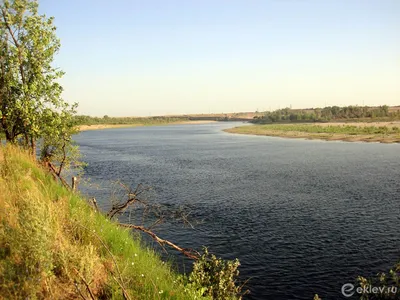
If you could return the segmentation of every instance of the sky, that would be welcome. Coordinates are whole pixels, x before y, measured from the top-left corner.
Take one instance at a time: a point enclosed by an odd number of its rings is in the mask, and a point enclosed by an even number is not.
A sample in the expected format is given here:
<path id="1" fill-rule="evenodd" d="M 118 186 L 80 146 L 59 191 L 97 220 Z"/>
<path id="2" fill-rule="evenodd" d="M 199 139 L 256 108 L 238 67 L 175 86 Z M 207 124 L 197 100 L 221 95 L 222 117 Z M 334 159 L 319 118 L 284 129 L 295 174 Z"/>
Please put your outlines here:
<path id="1" fill-rule="evenodd" d="M 78 113 L 96 116 L 150 116 L 172 114 L 207 113 L 219 113 L 272 110 L 287 107 L 300 108 L 353 105 L 400 105 L 400 0 L 394 0 L 228 0 L 162 0 L 158 1 L 146 0 L 71 0 L 65 1 L 39 0 L 41 12 L 54 17 L 62 47 L 54 63 L 67 73 L 61 81 L 64 90 L 63 96 L 66 101 L 79 103 Z"/>

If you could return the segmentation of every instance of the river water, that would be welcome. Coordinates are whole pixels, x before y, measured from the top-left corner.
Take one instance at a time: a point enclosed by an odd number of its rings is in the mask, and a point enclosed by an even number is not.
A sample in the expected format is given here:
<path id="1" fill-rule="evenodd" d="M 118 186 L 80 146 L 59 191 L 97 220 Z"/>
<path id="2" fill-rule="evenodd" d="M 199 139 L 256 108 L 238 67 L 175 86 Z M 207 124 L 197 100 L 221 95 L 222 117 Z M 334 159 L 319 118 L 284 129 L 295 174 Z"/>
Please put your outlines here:
<path id="1" fill-rule="evenodd" d="M 154 187 L 148 199 L 175 209 L 182 206 L 189 209 L 194 228 L 165 224 L 153 231 L 183 247 L 199 249 L 206 244 L 212 252 L 226 259 L 240 258 L 242 280 L 249 279 L 246 286 L 252 292 L 245 299 L 312 299 L 316 292 L 323 299 L 345 299 L 341 293 L 342 284 L 353 282 L 358 275 L 368 276 L 389 269 L 400 257 L 400 144 L 330 142 L 230 134 L 221 130 L 238 125 L 231 123 L 213 123 L 198 125 L 178 125 L 113 129 L 83 132 L 75 137 L 88 163 L 85 176 L 91 178 L 91 186 L 82 187 L 85 193 L 95 196 L 103 209 L 107 209 L 117 185 L 111 183 L 119 179 L 132 186 L 141 183 Z M 182 265 L 182 259 L 178 258 L 176 263 Z"/>

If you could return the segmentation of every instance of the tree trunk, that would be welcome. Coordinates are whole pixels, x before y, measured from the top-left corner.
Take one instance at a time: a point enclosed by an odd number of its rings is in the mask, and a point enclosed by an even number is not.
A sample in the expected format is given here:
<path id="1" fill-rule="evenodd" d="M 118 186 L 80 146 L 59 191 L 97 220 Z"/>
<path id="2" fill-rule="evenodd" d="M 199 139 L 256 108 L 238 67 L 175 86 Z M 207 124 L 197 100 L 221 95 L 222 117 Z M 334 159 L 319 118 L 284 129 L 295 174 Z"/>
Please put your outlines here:
<path id="1" fill-rule="evenodd" d="M 31 153 L 33 158 L 36 159 L 36 142 L 35 138 L 31 137 L 30 140 Z"/>
<path id="2" fill-rule="evenodd" d="M 15 144 L 15 134 L 14 136 L 13 132 L 9 132 L 8 130 L 5 130 L 6 140 L 7 144 L 8 142 L 14 144 Z"/>
<path id="3" fill-rule="evenodd" d="M 16 137 L 13 130 L 10 131 L 7 127 L 6 117 L 4 115 L 1 120 L 1 126 L 5 134 L 6 138 L 6 142 L 9 142 L 13 144 L 15 143 L 15 139 Z"/>
<path id="4" fill-rule="evenodd" d="M 24 134 L 25 141 L 24 145 L 25 149 L 29 149 L 30 147 L 29 137 L 27 133 Z"/>

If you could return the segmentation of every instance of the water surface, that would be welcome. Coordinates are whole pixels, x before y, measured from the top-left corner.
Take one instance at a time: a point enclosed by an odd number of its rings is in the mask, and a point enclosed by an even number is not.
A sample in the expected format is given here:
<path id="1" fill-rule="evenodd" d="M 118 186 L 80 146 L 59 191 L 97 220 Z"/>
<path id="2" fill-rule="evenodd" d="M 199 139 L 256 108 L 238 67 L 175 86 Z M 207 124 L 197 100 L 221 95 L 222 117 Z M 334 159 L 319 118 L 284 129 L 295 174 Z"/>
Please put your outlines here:
<path id="1" fill-rule="evenodd" d="M 169 225 L 161 226 L 156 232 L 182 246 L 199 249 L 206 244 L 212 252 L 227 259 L 239 258 L 242 265 L 240 269 L 243 279 L 251 278 L 247 285 L 251 292 L 247 299 L 312 299 L 316 292 L 324 299 L 344 299 L 340 292 L 341 286 L 359 275 L 368 275 L 387 270 L 400 258 L 400 144 L 355 143 L 316 141 L 230 134 L 221 130 L 234 125 L 227 123 L 197 125 L 173 125 L 162 127 L 125 128 L 83 132 L 75 138 L 89 164 L 85 175 L 99 185 L 99 189 L 89 188 L 85 190 L 96 198 L 105 210 L 110 204 L 110 183 L 118 179 L 133 186 L 142 183 L 154 187 L 151 200 L 173 207 L 184 205 L 191 209 L 191 219 L 203 221 L 193 229 Z"/>

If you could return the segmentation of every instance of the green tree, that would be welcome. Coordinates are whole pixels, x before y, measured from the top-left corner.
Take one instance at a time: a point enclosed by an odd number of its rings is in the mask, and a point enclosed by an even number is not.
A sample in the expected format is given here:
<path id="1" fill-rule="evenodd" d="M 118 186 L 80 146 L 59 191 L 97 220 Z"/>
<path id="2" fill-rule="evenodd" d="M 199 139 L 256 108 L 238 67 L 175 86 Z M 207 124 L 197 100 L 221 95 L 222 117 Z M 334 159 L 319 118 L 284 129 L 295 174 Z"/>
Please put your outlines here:
<path id="1" fill-rule="evenodd" d="M 47 162 L 51 161 L 57 165 L 57 175 L 71 163 L 71 158 L 77 158 L 78 154 L 77 147 L 73 145 L 71 137 L 76 131 L 74 115 L 77 104 L 70 105 L 61 98 L 62 88 L 57 81 L 65 74 L 53 66 L 53 60 L 60 47 L 60 42 L 56 35 L 56 28 L 53 23 L 53 19 L 39 14 L 38 10 L 39 4 L 37 0 L 0 0 L 0 117 L 1 121 L 0 129 L 4 134 L 8 142 L 21 144 L 30 150 L 32 154 L 36 155 L 36 140 L 41 139 L 41 158 Z"/>
<path id="2" fill-rule="evenodd" d="M 1 124 L 0 128 L 4 133 L 8 142 L 15 143 L 20 143 L 31 150 L 32 154 L 36 154 L 36 142 L 39 138 L 43 138 L 42 151 L 52 149 L 51 154 L 57 153 L 56 149 L 64 145 L 64 150 L 68 148 L 70 137 L 74 132 L 74 124 L 72 117 L 75 112 L 76 105 L 70 105 L 61 98 L 62 86 L 56 81 L 65 74 L 53 65 L 53 60 L 60 47 L 60 42 L 56 35 L 56 28 L 53 23 L 53 19 L 39 14 L 38 9 L 39 5 L 37 0 L 0 0 L 0 114 Z"/>

